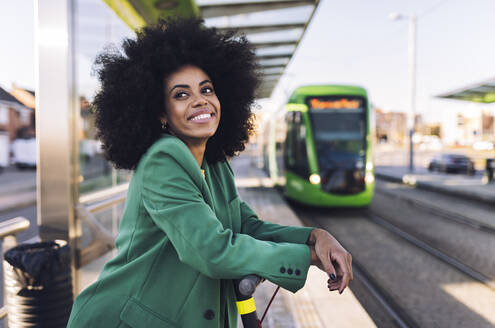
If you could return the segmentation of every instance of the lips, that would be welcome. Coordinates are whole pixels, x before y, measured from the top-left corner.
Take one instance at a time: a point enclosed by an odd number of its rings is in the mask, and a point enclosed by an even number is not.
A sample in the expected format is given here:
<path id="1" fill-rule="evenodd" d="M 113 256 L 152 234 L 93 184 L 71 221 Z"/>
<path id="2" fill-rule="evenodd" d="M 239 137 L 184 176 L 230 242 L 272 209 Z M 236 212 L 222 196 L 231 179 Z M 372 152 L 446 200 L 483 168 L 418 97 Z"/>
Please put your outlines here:
<path id="1" fill-rule="evenodd" d="M 190 119 L 190 121 L 195 121 L 205 119 L 209 119 L 212 115 L 213 114 L 208 114 L 204 113 L 206 114 L 201 114 Z"/>
<path id="2" fill-rule="evenodd" d="M 202 109 L 198 110 L 193 114 L 187 118 L 189 120 L 187 121 L 192 121 L 201 122 L 207 120 L 208 120 L 214 116 L 215 115 L 211 110 L 207 109 Z"/>

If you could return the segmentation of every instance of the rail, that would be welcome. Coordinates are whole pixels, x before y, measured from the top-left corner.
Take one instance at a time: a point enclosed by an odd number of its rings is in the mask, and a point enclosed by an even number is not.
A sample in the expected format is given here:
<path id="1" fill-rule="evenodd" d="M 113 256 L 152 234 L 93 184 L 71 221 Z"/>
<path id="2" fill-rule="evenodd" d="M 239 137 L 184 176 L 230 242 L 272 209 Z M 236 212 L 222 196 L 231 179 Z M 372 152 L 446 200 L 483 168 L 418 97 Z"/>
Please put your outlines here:
<path id="1" fill-rule="evenodd" d="M 78 218 L 85 223 L 91 233 L 92 239 L 88 246 L 83 248 L 78 251 L 78 260 L 75 264 L 79 267 L 83 266 L 114 248 L 114 236 L 95 218 L 94 213 L 107 209 L 124 202 L 126 198 L 126 193 L 128 188 L 128 184 L 124 184 L 112 188 L 80 197 L 79 204 L 76 208 Z M 3 254 L 9 249 L 17 245 L 17 234 L 26 230 L 31 226 L 29 220 L 23 217 L 17 217 L 1 222 L 0 223 L 0 240 L 2 243 Z M 0 320 L 6 319 L 8 312 L 5 305 L 0 308 Z"/>
<path id="2" fill-rule="evenodd" d="M 30 221 L 23 217 L 15 217 L 17 218 L 10 219 L 6 221 L 0 222 L 0 239 L 4 240 L 3 239 L 8 236 L 14 236 L 18 233 L 28 229 L 30 225 Z"/>
<path id="3" fill-rule="evenodd" d="M 129 184 L 123 184 L 114 187 L 79 197 L 79 205 L 76 206 L 77 217 L 87 226 L 91 234 L 91 241 L 88 246 L 78 249 L 78 254 L 76 263 L 76 267 L 80 268 L 103 255 L 114 248 L 115 237 L 94 217 L 95 213 L 111 208 L 124 202 Z"/>
<path id="4" fill-rule="evenodd" d="M 2 248 L 3 254 L 9 249 L 17 245 L 17 234 L 28 229 L 30 225 L 29 220 L 23 217 L 16 217 L 5 221 L 0 222 L 0 239 L 2 242 Z M 9 314 L 4 304 L 0 309 L 0 320 L 4 319 Z M 2 276 L 3 279 L 3 273 Z"/>

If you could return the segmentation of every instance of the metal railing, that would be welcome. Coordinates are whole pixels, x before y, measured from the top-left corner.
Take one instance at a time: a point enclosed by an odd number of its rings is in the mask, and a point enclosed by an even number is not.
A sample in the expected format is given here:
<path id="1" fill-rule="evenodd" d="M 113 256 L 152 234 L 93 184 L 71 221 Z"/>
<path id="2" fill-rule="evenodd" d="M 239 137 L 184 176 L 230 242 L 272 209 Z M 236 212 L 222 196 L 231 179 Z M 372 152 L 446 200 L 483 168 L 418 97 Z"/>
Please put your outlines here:
<path id="1" fill-rule="evenodd" d="M 28 229 L 30 225 L 29 220 L 23 217 L 17 217 L 1 222 L 0 223 L 0 239 L 2 242 L 2 248 L 3 254 L 9 249 L 17 245 L 17 234 Z M 0 308 L 0 320 L 5 319 L 8 313 L 5 305 Z M 3 272 L 2 274 L 2 280 L 3 278 Z"/>
<path id="2" fill-rule="evenodd" d="M 76 208 L 77 217 L 88 227 L 91 233 L 91 241 L 89 245 L 78 250 L 78 259 L 76 264 L 77 268 L 81 268 L 90 262 L 98 258 L 114 248 L 115 237 L 95 218 L 94 214 L 101 211 L 109 209 L 124 202 L 127 194 L 128 184 L 123 184 L 118 186 L 80 197 L 79 204 Z"/>
<path id="3" fill-rule="evenodd" d="M 124 202 L 126 198 L 128 184 L 124 184 L 116 187 L 81 197 L 79 203 L 76 207 L 77 216 L 88 228 L 91 233 L 91 241 L 89 245 L 77 251 L 77 257 L 76 266 L 79 268 L 98 258 L 109 251 L 114 248 L 114 236 L 95 218 L 94 214 L 101 211 L 109 209 Z M 17 245 L 17 234 L 26 230 L 31 226 L 29 220 L 23 217 L 16 217 L 0 223 L 0 241 L 2 244 L 3 255 L 7 250 Z M 0 320 L 4 320 L 8 314 L 5 304 L 0 309 Z"/>

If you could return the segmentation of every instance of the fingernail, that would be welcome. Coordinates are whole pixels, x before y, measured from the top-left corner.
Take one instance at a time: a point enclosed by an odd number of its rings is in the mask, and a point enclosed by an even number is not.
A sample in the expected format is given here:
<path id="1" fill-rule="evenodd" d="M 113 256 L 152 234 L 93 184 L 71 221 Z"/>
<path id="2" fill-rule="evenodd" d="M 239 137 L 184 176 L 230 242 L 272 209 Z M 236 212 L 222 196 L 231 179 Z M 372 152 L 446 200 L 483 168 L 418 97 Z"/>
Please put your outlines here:
<path id="1" fill-rule="evenodd" d="M 331 273 L 330 275 L 330 279 L 333 280 L 337 279 L 336 278 L 335 274 Z"/>

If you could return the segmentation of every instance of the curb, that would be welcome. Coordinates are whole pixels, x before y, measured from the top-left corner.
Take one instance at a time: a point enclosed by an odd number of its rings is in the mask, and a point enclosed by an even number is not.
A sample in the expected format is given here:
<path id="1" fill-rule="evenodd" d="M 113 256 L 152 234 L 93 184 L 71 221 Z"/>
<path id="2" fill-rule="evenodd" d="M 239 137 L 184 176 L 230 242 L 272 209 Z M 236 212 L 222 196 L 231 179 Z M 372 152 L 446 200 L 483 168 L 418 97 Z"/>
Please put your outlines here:
<path id="1" fill-rule="evenodd" d="M 6 214 L 6 213 L 21 209 L 29 206 L 36 205 L 37 201 L 35 196 L 34 199 L 28 199 L 17 202 L 14 204 L 4 206 L 0 206 L 0 215 Z"/>
<path id="2" fill-rule="evenodd" d="M 467 192 L 462 190 L 457 190 L 419 181 L 417 181 L 413 184 L 408 184 L 418 188 L 419 189 L 427 190 L 445 194 L 451 196 L 464 199 L 467 199 L 481 203 L 493 205 L 495 202 L 495 197 L 478 193 Z M 383 180 L 405 184 L 402 177 L 394 176 L 375 172 L 376 178 Z"/>
<path id="3" fill-rule="evenodd" d="M 21 188 L 16 189 L 14 188 L 6 190 L 0 190 L 0 197 L 6 195 L 10 195 L 14 193 L 26 192 L 31 191 L 36 191 L 36 185 L 32 186 L 31 184 L 30 186 L 26 186 Z"/>

